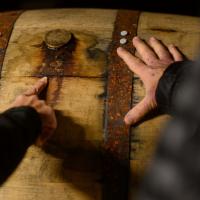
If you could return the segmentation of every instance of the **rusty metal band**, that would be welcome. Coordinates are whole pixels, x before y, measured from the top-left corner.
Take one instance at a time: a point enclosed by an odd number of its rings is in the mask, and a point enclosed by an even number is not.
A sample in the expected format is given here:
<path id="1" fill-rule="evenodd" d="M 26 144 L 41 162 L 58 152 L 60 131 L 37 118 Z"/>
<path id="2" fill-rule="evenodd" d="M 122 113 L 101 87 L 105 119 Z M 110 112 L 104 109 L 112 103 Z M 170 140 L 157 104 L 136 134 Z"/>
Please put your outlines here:
<path id="1" fill-rule="evenodd" d="M 125 115 L 131 107 L 132 103 L 132 83 L 133 79 L 132 72 L 128 68 L 124 62 L 117 56 L 116 49 L 120 46 L 120 42 L 119 42 L 122 37 L 119 33 L 124 30 L 128 31 L 128 35 L 123 37 L 127 38 L 128 43 L 122 46 L 128 50 L 128 51 L 134 53 L 134 49 L 132 45 L 132 39 L 137 33 L 137 26 L 140 13 L 139 11 L 120 10 L 117 14 L 113 35 L 112 42 L 110 46 L 109 53 L 110 51 L 109 57 L 108 78 L 107 93 L 108 97 L 106 109 L 106 126 L 104 154 L 104 179 L 103 200 L 110 200 L 112 199 L 117 200 L 124 200 L 128 199 L 129 174 L 130 164 L 129 158 L 130 150 L 130 127 L 126 126 L 123 119 Z"/>
<path id="2" fill-rule="evenodd" d="M 22 12 L 23 11 L 12 11 L 8 12 L 4 12 L 0 13 L 0 73 L 1 73 L 3 62 L 6 50 L 8 43 L 9 40 L 12 32 L 13 27 L 15 22 Z"/>

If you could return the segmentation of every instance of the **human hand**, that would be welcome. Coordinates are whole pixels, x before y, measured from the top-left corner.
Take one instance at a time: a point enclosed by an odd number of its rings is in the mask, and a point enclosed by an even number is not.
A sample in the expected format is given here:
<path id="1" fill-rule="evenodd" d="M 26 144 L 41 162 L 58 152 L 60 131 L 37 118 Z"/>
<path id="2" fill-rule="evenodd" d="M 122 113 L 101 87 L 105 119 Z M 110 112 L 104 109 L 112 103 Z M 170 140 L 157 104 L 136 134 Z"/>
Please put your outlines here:
<path id="1" fill-rule="evenodd" d="M 44 144 L 53 133 L 57 126 L 57 122 L 56 120 L 55 113 L 51 107 L 47 105 L 45 101 L 38 98 L 38 96 L 46 86 L 48 81 L 46 76 L 45 78 L 42 78 L 35 83 L 35 85 L 30 88 L 21 95 L 18 96 L 15 100 L 10 106 L 10 108 L 14 107 L 27 106 L 33 107 L 39 114 L 41 119 L 42 125 L 42 132 L 38 138 L 36 142 L 36 145 L 41 146 Z"/>
<path id="2" fill-rule="evenodd" d="M 140 102 L 127 113 L 124 120 L 127 125 L 134 124 L 140 120 L 144 116 L 149 112 L 157 107 L 157 104 L 155 95 L 157 86 L 160 79 L 164 72 L 172 62 L 181 61 L 185 58 L 174 45 L 170 45 L 167 47 L 160 41 L 152 36 L 149 40 L 147 45 L 146 43 L 138 37 L 133 37 L 133 45 L 136 49 L 136 55 L 133 55 L 122 47 L 120 47 L 116 50 L 118 54 L 128 66 L 130 70 L 139 76 L 143 83 L 145 88 L 146 94 L 142 101 Z"/>

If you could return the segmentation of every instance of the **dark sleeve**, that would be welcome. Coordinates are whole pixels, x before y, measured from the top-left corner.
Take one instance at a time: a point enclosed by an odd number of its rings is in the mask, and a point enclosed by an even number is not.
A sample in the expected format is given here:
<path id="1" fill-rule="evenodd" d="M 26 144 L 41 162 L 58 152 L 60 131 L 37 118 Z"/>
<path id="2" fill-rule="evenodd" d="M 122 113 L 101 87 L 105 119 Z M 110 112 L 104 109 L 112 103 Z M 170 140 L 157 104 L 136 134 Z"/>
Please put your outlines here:
<path id="1" fill-rule="evenodd" d="M 35 142 L 36 139 L 41 130 L 41 121 L 39 116 L 37 112 L 33 108 L 29 107 L 20 107 L 18 108 L 13 108 L 8 110 L 0 115 L 0 132 L 1 136 L 0 137 L 0 185 L 5 181 L 7 177 L 11 174 L 23 157 L 28 147 Z"/>
<path id="2" fill-rule="evenodd" d="M 175 98 L 176 98 L 178 93 L 182 92 L 186 80 L 191 76 L 192 70 L 194 66 L 194 62 L 190 61 L 179 61 L 181 62 L 176 62 L 170 65 L 166 70 L 160 80 L 156 91 L 156 100 L 158 104 L 159 109 L 163 112 L 165 113 L 172 114 L 177 111 L 176 110 L 176 102 Z"/>
<path id="3" fill-rule="evenodd" d="M 200 109 L 199 105 L 200 99 L 200 66 L 199 62 L 191 63 L 181 63 L 181 62 L 172 65 L 165 73 L 161 79 L 159 85 L 157 92 L 157 98 L 161 108 L 165 111 L 173 112 L 174 116 L 163 131 L 154 156 L 142 184 L 140 191 L 139 200 L 200 200 Z"/>

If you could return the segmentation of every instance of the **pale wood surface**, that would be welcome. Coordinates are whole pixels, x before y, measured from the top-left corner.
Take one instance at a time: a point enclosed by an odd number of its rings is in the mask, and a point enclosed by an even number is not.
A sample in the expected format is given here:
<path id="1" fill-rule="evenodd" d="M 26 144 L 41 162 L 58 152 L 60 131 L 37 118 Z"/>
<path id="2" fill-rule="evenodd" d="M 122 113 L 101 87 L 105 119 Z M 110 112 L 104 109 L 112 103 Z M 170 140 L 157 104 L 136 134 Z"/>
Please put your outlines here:
<path id="1" fill-rule="evenodd" d="M 148 40 L 150 36 L 154 36 L 163 41 L 167 45 L 172 43 L 179 47 L 179 48 L 187 57 L 191 59 L 198 56 L 198 50 L 200 46 L 200 22 L 199 18 L 192 17 L 186 16 L 179 16 L 175 15 L 143 12 L 140 17 L 138 27 L 138 34 L 142 39 Z M 170 117 L 165 115 L 161 116 L 158 116 L 148 120 L 140 124 L 135 128 L 132 129 L 132 141 L 131 145 L 132 149 L 131 156 L 132 159 L 131 164 L 131 183 L 130 188 L 131 192 L 130 199 L 134 200 L 138 190 L 137 188 L 144 174 L 146 169 L 150 162 L 158 140 L 159 140 L 160 131 L 164 128 L 166 122 Z M 134 85 L 133 100 L 135 104 L 143 98 L 144 94 L 144 89 L 140 80 L 134 79 Z"/>
<path id="2" fill-rule="evenodd" d="M 100 184 L 101 176 L 101 160 L 99 152 L 100 147 L 103 140 L 104 101 L 101 97 L 105 90 L 105 86 L 104 73 L 107 65 L 106 54 L 109 43 L 111 42 L 115 19 L 117 11 L 113 10 L 79 9 L 60 9 L 58 10 L 40 10 L 24 12 L 16 22 L 8 47 L 4 61 L 2 77 L 0 84 L 0 110 L 3 111 L 13 99 L 36 81 L 35 72 L 38 72 L 43 64 L 44 52 L 37 46 L 43 41 L 44 35 L 48 30 L 59 28 L 64 28 L 73 32 L 79 40 L 77 47 L 73 55 L 73 59 L 78 61 L 76 62 L 74 68 L 77 73 L 58 78 L 55 74 L 51 77 L 46 96 L 48 103 L 55 108 L 60 124 L 56 133 L 49 143 L 43 150 L 33 146 L 30 147 L 25 157 L 18 168 L 5 184 L 0 190 L 0 199 L 13 200 L 32 200 L 36 199 L 41 200 L 47 199 L 66 200 L 85 200 L 102 199 L 101 195 L 102 185 Z M 200 40 L 199 27 L 200 24 L 198 18 L 149 13 L 142 13 L 139 20 L 138 35 L 145 39 L 153 35 L 161 39 L 168 44 L 173 43 L 178 46 L 190 58 L 194 57 Z M 160 116 L 144 122 L 133 129 L 132 136 L 132 147 L 131 176 L 132 180 L 131 185 L 130 199 L 134 199 L 137 189 L 136 184 L 143 175 L 146 167 L 150 161 L 157 141 L 159 137 L 160 131 L 168 116 Z M 140 100 L 144 95 L 144 91 L 140 81 L 135 78 L 134 87 L 134 104 Z M 98 49 L 98 56 L 94 59 L 87 54 L 87 49 L 93 46 Z"/>
<path id="3" fill-rule="evenodd" d="M 56 10 L 27 11 L 22 14 L 16 23 L 12 34 L 4 61 L 3 67 L 2 76 L 30 76 L 39 71 L 42 64 L 44 53 L 38 46 L 43 42 L 45 33 L 50 30 L 59 28 L 63 28 L 69 31 L 73 32 L 78 41 L 75 52 L 73 54 L 75 68 L 77 72 L 75 75 L 82 76 L 101 76 L 105 71 L 105 67 L 106 61 L 105 57 L 101 54 L 94 60 L 92 59 L 88 59 L 88 54 L 84 51 L 91 46 L 93 50 L 96 48 L 103 51 L 107 50 L 109 44 L 111 40 L 115 17 L 117 12 L 113 10 L 77 9 L 54 9 Z M 97 58 L 98 62 L 96 62 Z"/>
<path id="4" fill-rule="evenodd" d="M 73 53 L 73 71 L 77 73 L 58 76 L 55 70 L 53 71 L 46 94 L 46 100 L 56 111 L 58 122 L 58 129 L 52 138 L 43 150 L 33 146 L 30 147 L 25 157 L 18 168 L 0 190 L 0 199 L 11 200 L 54 200 L 100 200 L 102 192 L 101 178 L 101 160 L 100 151 L 103 140 L 104 110 L 104 101 L 103 96 L 106 86 L 104 75 L 107 65 L 107 57 L 106 53 L 108 46 L 112 39 L 112 32 L 116 15 L 116 11 L 112 10 L 100 10 L 90 9 L 86 10 L 76 9 L 61 9 L 55 10 L 26 11 L 20 16 L 15 25 L 7 50 L 4 61 L 1 81 L 0 82 L 0 111 L 5 110 L 9 104 L 19 94 L 24 91 L 36 81 L 44 61 L 45 55 L 43 50 L 39 48 L 44 38 L 45 33 L 51 29 L 62 28 L 72 31 L 77 41 L 77 45 Z"/>

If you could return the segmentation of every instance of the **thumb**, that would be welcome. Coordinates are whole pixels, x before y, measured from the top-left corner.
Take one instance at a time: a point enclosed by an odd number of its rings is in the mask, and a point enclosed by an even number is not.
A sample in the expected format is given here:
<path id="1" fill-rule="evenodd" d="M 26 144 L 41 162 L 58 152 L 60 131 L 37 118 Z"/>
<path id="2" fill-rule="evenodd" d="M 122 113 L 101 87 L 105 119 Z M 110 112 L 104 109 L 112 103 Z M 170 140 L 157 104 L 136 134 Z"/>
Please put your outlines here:
<path id="1" fill-rule="evenodd" d="M 35 144 L 37 145 L 35 146 L 42 147 L 53 134 L 54 133 L 54 129 L 48 128 L 43 128 L 41 135 L 38 137 Z"/>
<path id="2" fill-rule="evenodd" d="M 138 122 L 143 117 L 152 109 L 151 104 L 151 100 L 148 96 L 144 97 L 142 101 L 140 102 L 129 111 L 126 115 L 124 119 L 125 123 L 128 125 L 134 124 Z"/>

